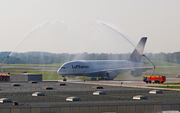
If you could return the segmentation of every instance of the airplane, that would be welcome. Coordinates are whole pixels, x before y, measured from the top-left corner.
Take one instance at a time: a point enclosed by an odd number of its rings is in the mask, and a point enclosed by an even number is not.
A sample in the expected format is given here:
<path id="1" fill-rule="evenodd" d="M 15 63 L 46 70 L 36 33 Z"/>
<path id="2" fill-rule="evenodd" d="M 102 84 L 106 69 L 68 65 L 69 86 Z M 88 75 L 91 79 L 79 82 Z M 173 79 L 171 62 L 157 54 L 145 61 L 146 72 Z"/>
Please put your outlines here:
<path id="1" fill-rule="evenodd" d="M 143 71 L 144 73 L 147 69 L 148 70 L 153 68 L 145 67 L 139 67 L 144 65 L 145 64 L 139 61 L 141 61 L 141 57 L 145 54 L 143 54 L 144 47 L 146 43 L 147 37 L 142 37 L 138 44 L 130 56 L 128 60 L 76 60 L 67 62 L 62 65 L 57 71 L 57 73 L 63 77 L 64 77 L 63 81 L 66 81 L 66 76 L 70 77 L 71 76 L 75 76 L 73 77 L 79 76 L 83 76 L 92 77 L 91 80 L 98 80 L 94 77 L 99 77 L 98 81 L 99 80 L 112 80 L 118 76 L 119 75 L 121 75 L 130 72 L 130 74 L 134 77 L 143 75 L 142 74 Z"/>

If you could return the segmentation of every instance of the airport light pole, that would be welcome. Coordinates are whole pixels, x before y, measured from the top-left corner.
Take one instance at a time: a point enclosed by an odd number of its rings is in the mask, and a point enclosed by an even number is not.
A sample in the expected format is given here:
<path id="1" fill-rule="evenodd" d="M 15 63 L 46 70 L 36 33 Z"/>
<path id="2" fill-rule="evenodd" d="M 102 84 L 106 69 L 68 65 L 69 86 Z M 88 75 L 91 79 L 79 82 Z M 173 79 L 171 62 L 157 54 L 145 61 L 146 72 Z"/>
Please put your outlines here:
<path id="1" fill-rule="evenodd" d="M 2 67 L 4 63 L 7 59 L 8 58 L 10 57 L 8 55 L 4 61 L 3 61 L 1 65 L 1 70 L 3 74 L 3 68 Z"/>
<path id="2" fill-rule="evenodd" d="M 144 54 L 141 56 L 143 56 L 154 66 L 153 71 L 151 74 L 152 77 L 154 73 L 154 71 L 156 67 Z"/>

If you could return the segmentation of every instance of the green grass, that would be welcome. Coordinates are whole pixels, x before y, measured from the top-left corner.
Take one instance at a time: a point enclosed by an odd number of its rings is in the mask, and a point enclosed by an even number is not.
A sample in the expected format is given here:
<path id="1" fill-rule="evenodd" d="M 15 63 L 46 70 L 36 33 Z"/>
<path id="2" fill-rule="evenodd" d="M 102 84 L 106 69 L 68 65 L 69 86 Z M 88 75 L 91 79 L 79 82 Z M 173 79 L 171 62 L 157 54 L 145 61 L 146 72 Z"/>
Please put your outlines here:
<path id="1" fill-rule="evenodd" d="M 180 83 L 165 83 L 162 85 L 180 85 Z"/>
<path id="2" fill-rule="evenodd" d="M 3 69 L 4 74 L 5 73 L 9 73 L 16 74 L 26 72 L 33 72 L 39 70 L 37 69 L 32 69 L 34 70 L 30 69 L 22 68 L 18 68 L 14 69 L 10 68 L 11 69 Z M 1 71 L 0 70 L 0 72 L 1 72 Z"/>
<path id="3" fill-rule="evenodd" d="M 55 67 L 59 67 L 64 63 L 57 63 L 53 64 L 4 64 L 4 66 L 40 66 L 38 67 L 43 66 L 47 66 L 51 67 L 51 66 Z"/>
<path id="4" fill-rule="evenodd" d="M 180 72 L 180 64 L 167 62 L 163 61 L 151 61 L 155 64 L 156 68 L 155 70 L 158 71 L 165 71 L 176 72 Z M 154 67 L 150 64 L 148 65 L 142 67 Z M 144 62 L 148 62 L 149 64 L 149 62 L 145 60 L 141 60 Z"/>
<path id="5" fill-rule="evenodd" d="M 164 88 L 171 88 L 180 89 L 180 86 L 172 86 L 166 85 L 168 86 L 149 86 L 147 87 L 151 87 Z"/>
<path id="6" fill-rule="evenodd" d="M 176 66 L 180 64 L 174 63 L 163 61 L 159 61 L 153 60 L 150 62 L 152 62 L 157 66 Z M 149 61 L 145 60 L 142 60 L 142 62 L 145 62 L 150 64 L 151 65 Z"/>

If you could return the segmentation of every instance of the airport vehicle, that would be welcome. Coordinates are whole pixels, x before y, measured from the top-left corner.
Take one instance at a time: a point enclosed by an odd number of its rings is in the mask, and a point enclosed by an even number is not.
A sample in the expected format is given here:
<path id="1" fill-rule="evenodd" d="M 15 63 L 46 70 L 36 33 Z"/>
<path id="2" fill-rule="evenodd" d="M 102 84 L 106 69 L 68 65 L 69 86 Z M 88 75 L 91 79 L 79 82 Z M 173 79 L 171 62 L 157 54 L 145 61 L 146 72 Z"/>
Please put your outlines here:
<path id="1" fill-rule="evenodd" d="M 143 37 L 140 41 L 136 47 L 128 60 L 80 60 L 70 61 L 65 63 L 58 69 L 57 73 L 62 76 L 64 77 L 63 81 L 66 81 L 66 76 L 85 76 L 92 77 L 91 80 L 96 80 L 95 76 L 96 77 L 102 77 L 98 79 L 101 80 L 112 80 L 118 76 L 119 75 L 124 74 L 130 72 L 131 75 L 135 77 L 137 76 L 141 76 L 143 71 L 144 73 L 145 71 L 153 68 L 149 67 L 151 68 L 145 67 L 139 67 L 145 64 L 139 61 L 141 61 L 141 57 L 144 55 L 143 52 L 147 37 Z"/>
<path id="2" fill-rule="evenodd" d="M 166 76 L 145 76 L 143 79 L 144 82 L 149 83 L 164 83 L 166 80 Z"/>
<path id="3" fill-rule="evenodd" d="M 10 75 L 8 74 L 4 74 L 0 73 L 0 82 L 6 81 L 10 81 Z"/>
<path id="4" fill-rule="evenodd" d="M 176 75 L 176 78 L 180 78 L 180 75 Z"/>

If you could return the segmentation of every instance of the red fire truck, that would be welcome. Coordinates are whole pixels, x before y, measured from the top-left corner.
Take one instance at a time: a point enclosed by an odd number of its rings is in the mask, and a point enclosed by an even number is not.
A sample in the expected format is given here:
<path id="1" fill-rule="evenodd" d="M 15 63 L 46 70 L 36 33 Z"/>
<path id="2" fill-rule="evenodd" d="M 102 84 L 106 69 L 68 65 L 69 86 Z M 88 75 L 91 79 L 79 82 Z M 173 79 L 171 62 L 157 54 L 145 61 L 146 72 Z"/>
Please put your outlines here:
<path id="1" fill-rule="evenodd" d="M 0 72 L 0 82 L 6 81 L 10 81 L 10 74 L 1 74 Z"/>
<path id="2" fill-rule="evenodd" d="M 149 83 L 164 83 L 166 80 L 166 76 L 145 76 L 143 79 L 144 82 Z"/>

